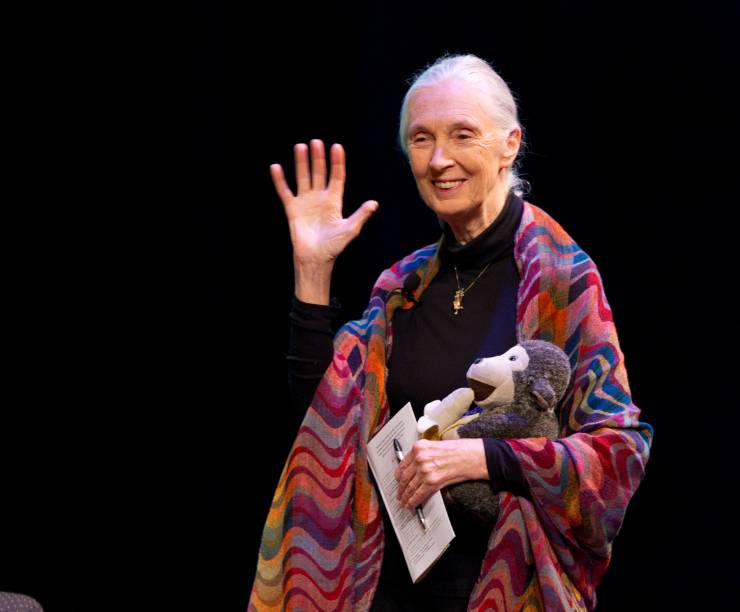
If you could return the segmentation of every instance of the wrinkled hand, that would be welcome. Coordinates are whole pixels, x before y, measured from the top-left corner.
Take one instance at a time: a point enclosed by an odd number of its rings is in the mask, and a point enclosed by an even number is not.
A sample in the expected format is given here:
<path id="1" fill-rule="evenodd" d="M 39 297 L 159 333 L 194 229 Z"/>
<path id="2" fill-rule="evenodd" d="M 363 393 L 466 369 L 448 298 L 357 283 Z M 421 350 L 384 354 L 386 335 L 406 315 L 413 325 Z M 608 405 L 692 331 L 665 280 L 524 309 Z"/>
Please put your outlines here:
<path id="1" fill-rule="evenodd" d="M 303 263 L 322 264 L 332 262 L 360 232 L 364 224 L 378 207 L 377 201 L 368 200 L 347 219 L 342 217 L 342 205 L 345 181 L 345 156 L 343 147 L 339 144 L 333 144 L 330 151 L 331 159 L 331 179 L 326 184 L 326 163 L 324 143 L 316 138 L 311 143 L 312 168 L 309 167 L 308 153 L 309 147 L 303 143 L 296 144 L 294 148 L 297 190 L 297 196 L 288 187 L 281 164 L 271 164 L 270 171 L 275 188 L 283 204 L 289 224 L 295 259 Z"/>
<path id="2" fill-rule="evenodd" d="M 403 507 L 412 509 L 426 501 L 430 495 L 447 486 L 461 481 L 488 479 L 488 475 L 483 440 L 479 438 L 435 441 L 418 440 L 400 463 L 395 472 L 395 476 L 398 481 L 398 496 Z"/>

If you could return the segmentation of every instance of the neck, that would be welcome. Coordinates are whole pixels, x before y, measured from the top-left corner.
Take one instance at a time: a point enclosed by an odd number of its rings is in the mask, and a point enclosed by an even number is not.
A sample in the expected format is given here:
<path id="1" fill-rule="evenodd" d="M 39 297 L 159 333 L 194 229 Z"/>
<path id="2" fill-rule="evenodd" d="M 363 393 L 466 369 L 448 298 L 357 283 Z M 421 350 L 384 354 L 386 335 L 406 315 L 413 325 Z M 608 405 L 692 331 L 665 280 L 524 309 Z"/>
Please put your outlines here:
<path id="1" fill-rule="evenodd" d="M 492 224 L 502 211 L 507 197 L 507 191 L 501 184 L 497 185 L 488 195 L 481 205 L 463 217 L 441 217 L 450 227 L 458 244 L 463 245 L 472 240 Z"/>

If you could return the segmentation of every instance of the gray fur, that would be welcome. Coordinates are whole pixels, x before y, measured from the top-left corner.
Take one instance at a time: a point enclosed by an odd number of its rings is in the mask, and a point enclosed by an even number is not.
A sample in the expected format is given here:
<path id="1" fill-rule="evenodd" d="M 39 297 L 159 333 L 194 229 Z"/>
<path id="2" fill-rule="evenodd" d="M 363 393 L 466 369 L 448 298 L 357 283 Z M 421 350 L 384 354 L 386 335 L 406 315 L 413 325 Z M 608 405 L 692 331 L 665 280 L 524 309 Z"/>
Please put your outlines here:
<path id="1" fill-rule="evenodd" d="M 519 344 L 529 355 L 529 363 L 526 369 L 512 372 L 515 386 L 514 401 L 508 405 L 485 409 L 480 417 L 458 428 L 459 438 L 472 438 L 493 437 L 502 439 L 511 438 L 546 437 L 555 440 L 559 433 L 559 425 L 555 410 L 565 393 L 570 381 L 571 372 L 568 357 L 560 348 L 550 342 L 539 340 L 528 340 Z M 497 519 L 499 507 L 499 492 L 493 490 L 489 481 L 465 481 L 450 486 L 443 491 L 447 502 L 459 506 L 487 525 L 492 526 Z"/>

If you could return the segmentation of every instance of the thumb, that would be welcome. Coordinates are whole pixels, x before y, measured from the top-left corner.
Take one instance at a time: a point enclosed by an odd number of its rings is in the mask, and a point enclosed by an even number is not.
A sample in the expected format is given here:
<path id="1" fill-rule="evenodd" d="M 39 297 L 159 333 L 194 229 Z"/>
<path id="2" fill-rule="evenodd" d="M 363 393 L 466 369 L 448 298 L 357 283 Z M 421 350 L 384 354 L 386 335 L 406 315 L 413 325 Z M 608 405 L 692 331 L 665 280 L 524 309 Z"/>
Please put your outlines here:
<path id="1" fill-rule="evenodd" d="M 358 234 L 367 221 L 378 208 L 379 206 L 378 201 L 371 200 L 366 202 L 351 215 L 348 220 Z"/>

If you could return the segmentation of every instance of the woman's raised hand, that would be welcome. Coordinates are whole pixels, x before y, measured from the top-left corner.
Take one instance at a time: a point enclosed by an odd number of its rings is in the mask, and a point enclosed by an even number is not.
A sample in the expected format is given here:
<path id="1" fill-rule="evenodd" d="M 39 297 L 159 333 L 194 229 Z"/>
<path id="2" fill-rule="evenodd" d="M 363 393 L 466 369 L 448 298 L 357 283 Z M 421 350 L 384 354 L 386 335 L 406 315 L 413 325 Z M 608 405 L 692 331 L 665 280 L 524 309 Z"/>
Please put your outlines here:
<path id="1" fill-rule="evenodd" d="M 289 225 L 294 254 L 294 261 L 302 265 L 331 266 L 336 258 L 359 233 L 366 222 L 379 205 L 375 200 L 368 200 L 348 218 L 343 218 L 342 212 L 345 177 L 345 154 L 341 144 L 333 144 L 330 151 L 331 161 L 331 175 L 327 186 L 325 149 L 322 140 L 315 139 L 310 142 L 312 164 L 309 166 L 308 147 L 302 143 L 296 144 L 294 149 L 296 172 L 297 194 L 293 194 L 286 181 L 282 168 L 279 164 L 271 164 L 270 170 L 275 188 L 284 206 Z"/>

